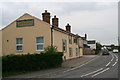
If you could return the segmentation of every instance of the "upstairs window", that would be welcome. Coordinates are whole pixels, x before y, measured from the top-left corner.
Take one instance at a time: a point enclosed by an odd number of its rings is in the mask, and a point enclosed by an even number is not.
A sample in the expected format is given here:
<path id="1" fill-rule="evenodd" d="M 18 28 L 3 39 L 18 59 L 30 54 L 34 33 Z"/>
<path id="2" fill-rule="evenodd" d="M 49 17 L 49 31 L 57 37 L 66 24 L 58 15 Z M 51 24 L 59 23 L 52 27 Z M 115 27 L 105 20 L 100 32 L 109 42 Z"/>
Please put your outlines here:
<path id="1" fill-rule="evenodd" d="M 79 42 L 79 39 L 76 37 L 74 37 L 74 44 L 75 42 L 77 46 Z"/>
<path id="2" fill-rule="evenodd" d="M 36 51 L 44 51 L 44 37 L 36 37 Z"/>
<path id="3" fill-rule="evenodd" d="M 67 43 L 65 39 L 62 39 L 62 40 L 63 52 L 67 52 Z"/>
<path id="4" fill-rule="evenodd" d="M 68 36 L 69 42 L 69 44 L 72 44 L 72 36 L 70 35 Z"/>
<path id="5" fill-rule="evenodd" d="M 23 38 L 16 38 L 16 51 L 23 51 Z"/>

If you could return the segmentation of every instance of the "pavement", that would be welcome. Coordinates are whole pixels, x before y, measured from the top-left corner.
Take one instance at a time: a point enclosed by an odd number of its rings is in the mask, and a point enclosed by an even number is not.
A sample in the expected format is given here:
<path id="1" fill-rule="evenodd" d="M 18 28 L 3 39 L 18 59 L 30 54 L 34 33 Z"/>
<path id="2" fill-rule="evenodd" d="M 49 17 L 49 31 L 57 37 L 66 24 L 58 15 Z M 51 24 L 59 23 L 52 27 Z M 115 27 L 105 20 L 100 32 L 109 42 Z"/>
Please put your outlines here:
<path id="1" fill-rule="evenodd" d="M 7 77 L 8 78 L 39 78 L 37 77 L 42 78 L 46 78 L 48 76 L 58 74 L 62 74 L 60 73 L 65 72 L 73 70 L 79 67 L 84 65 L 89 62 L 93 60 L 98 56 L 96 55 L 84 55 L 81 57 L 72 59 L 64 61 L 62 64 L 62 67 L 55 68 L 43 70 L 32 72 L 19 75 Z"/>

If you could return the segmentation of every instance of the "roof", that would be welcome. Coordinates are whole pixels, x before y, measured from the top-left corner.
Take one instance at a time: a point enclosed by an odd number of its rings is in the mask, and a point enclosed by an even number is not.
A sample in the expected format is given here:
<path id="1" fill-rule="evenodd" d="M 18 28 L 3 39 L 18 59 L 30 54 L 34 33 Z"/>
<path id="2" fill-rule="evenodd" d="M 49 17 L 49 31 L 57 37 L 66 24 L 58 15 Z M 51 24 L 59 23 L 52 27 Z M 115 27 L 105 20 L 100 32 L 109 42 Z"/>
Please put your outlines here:
<path id="1" fill-rule="evenodd" d="M 89 44 L 95 44 L 97 42 L 94 40 L 90 40 L 86 42 Z"/>

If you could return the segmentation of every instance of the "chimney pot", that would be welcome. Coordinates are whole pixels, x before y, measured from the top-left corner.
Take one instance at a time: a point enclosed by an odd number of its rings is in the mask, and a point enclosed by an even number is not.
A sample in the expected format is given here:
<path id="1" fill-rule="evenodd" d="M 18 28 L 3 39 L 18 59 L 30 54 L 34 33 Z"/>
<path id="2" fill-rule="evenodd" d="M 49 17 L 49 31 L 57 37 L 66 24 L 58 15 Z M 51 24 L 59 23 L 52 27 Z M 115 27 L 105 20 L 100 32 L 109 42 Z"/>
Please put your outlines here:
<path id="1" fill-rule="evenodd" d="M 44 13 L 42 13 L 43 22 L 44 21 L 50 24 L 50 13 L 48 12 L 47 11 L 46 9 Z"/>
<path id="2" fill-rule="evenodd" d="M 71 27 L 68 23 L 66 26 L 66 31 L 72 32 L 71 31 Z"/>
<path id="3" fill-rule="evenodd" d="M 47 13 L 47 10 L 45 10 L 45 13 Z"/>
<path id="4" fill-rule="evenodd" d="M 57 19 L 56 14 L 53 19 L 52 17 L 52 25 L 56 26 L 57 28 L 58 26 L 58 17 Z"/>

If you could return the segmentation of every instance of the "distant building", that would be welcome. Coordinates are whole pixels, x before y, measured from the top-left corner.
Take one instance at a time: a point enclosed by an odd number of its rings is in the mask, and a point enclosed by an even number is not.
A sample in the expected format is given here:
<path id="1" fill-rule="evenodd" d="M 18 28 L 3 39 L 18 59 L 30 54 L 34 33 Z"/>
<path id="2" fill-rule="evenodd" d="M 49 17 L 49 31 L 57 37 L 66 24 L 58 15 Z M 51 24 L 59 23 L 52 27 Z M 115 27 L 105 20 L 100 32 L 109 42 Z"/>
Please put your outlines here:
<path id="1" fill-rule="evenodd" d="M 91 49 L 96 49 L 96 41 L 94 40 L 88 40 L 87 43 L 88 47 L 89 45 Z"/>

